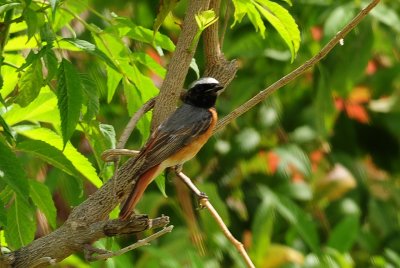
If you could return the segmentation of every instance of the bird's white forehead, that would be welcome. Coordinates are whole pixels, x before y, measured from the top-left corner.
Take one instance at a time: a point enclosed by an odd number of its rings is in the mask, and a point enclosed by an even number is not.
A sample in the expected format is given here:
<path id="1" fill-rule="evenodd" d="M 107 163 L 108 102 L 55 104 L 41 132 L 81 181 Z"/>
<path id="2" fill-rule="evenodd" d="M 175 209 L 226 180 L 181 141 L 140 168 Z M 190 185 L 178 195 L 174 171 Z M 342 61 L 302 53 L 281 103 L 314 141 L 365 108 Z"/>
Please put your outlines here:
<path id="1" fill-rule="evenodd" d="M 204 77 L 202 78 L 201 78 L 197 80 L 190 84 L 189 88 L 192 88 L 197 85 L 206 84 L 219 84 L 219 80 L 218 82 L 215 78 L 209 77 Z"/>

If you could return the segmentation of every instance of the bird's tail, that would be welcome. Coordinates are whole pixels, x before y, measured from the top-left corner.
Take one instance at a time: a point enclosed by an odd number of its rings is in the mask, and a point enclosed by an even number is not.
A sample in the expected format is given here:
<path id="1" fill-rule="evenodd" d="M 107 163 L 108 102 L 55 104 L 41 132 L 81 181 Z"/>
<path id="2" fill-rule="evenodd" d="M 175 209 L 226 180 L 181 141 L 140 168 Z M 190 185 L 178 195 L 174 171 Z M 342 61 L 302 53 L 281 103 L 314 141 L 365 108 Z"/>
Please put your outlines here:
<path id="1" fill-rule="evenodd" d="M 136 183 L 133 187 L 132 191 L 130 192 L 128 197 L 124 203 L 121 210 L 119 214 L 119 218 L 123 220 L 126 220 L 131 214 L 137 203 L 138 203 L 147 187 L 158 174 L 159 165 L 156 166 L 151 168 L 144 173 L 137 179 Z"/>

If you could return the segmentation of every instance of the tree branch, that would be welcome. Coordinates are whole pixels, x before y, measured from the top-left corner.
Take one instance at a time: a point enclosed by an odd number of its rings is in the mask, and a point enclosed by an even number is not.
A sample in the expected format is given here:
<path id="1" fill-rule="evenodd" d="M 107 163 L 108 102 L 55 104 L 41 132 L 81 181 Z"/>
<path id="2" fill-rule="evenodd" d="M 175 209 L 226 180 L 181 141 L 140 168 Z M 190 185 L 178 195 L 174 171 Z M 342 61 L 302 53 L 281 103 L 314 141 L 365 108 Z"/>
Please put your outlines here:
<path id="1" fill-rule="evenodd" d="M 118 219 L 101 221 L 86 222 L 82 221 L 72 221 L 77 219 L 70 216 L 66 223 L 56 230 L 48 235 L 40 238 L 34 241 L 29 245 L 4 256 L 0 263 L 9 263 L 13 267 L 41 267 L 49 265 L 49 261 L 54 262 L 58 262 L 77 251 L 82 251 L 86 245 L 104 237 L 125 234 L 130 234 L 143 232 L 144 230 L 162 227 L 169 223 L 169 218 L 164 216 L 151 220 L 145 215 L 134 215 L 127 221 L 123 221 Z"/>
<path id="2" fill-rule="evenodd" d="M 363 18 L 381 1 L 379 0 L 373 0 L 370 4 L 363 9 L 340 31 L 313 57 L 287 75 L 277 81 L 271 85 L 267 88 L 263 90 L 242 105 L 237 108 L 219 121 L 214 129 L 214 133 L 220 130 L 232 121 L 246 112 L 265 99 L 270 95 L 280 88 L 284 86 L 302 74 L 307 70 L 322 60 L 354 27 L 358 25 Z"/>
<path id="3" fill-rule="evenodd" d="M 206 66 L 204 76 L 209 76 L 213 77 L 219 81 L 226 88 L 234 78 L 238 68 L 235 60 L 227 61 L 221 51 L 219 40 L 219 25 L 218 21 L 211 25 L 204 31 L 203 35 L 204 49 L 206 60 Z M 219 14 L 220 8 L 220 0 L 211 0 L 209 8 L 214 10 L 216 14 Z"/>
<path id="4" fill-rule="evenodd" d="M 157 98 L 153 112 L 152 129 L 156 127 L 176 109 L 176 105 L 180 95 L 181 90 L 183 87 L 190 63 L 196 50 L 197 43 L 193 41 L 198 29 L 195 19 L 195 15 L 201 11 L 207 9 L 210 0 L 190 0 L 188 6 L 187 12 L 184 20 L 182 30 L 177 43 L 175 51 L 168 66 L 167 74 L 160 90 L 160 94 Z"/>
<path id="5" fill-rule="evenodd" d="M 85 255 L 87 260 L 90 261 L 104 260 L 112 257 L 119 256 L 126 253 L 127 252 L 135 249 L 142 246 L 149 245 L 150 242 L 154 240 L 167 233 L 171 232 L 174 226 L 172 224 L 171 226 L 165 227 L 161 230 L 143 239 L 142 239 L 131 245 L 114 252 L 100 252 L 96 249 L 92 247 L 87 247 L 85 250 Z M 98 255 L 94 256 L 92 255 L 96 253 L 101 253 Z"/>

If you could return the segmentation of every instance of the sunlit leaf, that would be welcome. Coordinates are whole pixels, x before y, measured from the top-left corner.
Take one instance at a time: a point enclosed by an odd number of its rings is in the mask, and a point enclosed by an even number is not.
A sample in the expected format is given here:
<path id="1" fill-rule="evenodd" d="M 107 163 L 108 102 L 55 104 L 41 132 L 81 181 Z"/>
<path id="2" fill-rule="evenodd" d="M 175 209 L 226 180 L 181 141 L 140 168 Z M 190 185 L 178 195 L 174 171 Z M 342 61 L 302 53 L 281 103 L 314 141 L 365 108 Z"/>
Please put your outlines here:
<path id="1" fill-rule="evenodd" d="M 0 15 L 8 11 L 9 10 L 14 9 L 14 8 L 22 6 L 22 4 L 21 3 L 13 2 L 15 3 L 11 2 L 13 3 L 6 3 L 2 5 L 0 5 Z"/>
<path id="2" fill-rule="evenodd" d="M 262 261 L 258 267 L 283 267 L 287 265 L 293 264 L 302 265 L 304 261 L 304 257 L 301 252 L 290 247 L 285 245 L 276 244 L 272 244 L 266 251 L 266 253 Z"/>
<path id="3" fill-rule="evenodd" d="M 50 164 L 69 174 L 69 175 L 73 175 L 77 176 L 78 174 L 75 168 L 72 164 L 66 157 L 63 152 L 43 141 L 37 140 L 31 140 L 27 141 L 24 141 L 17 144 L 17 149 L 27 153 L 31 153 Z"/>
<path id="4" fill-rule="evenodd" d="M 258 4 L 255 5 L 259 11 L 271 24 L 278 32 L 289 48 L 291 52 L 292 58 L 292 62 L 296 56 L 298 50 L 300 45 L 300 32 L 297 25 L 295 21 L 288 11 L 277 3 L 266 0 L 257 0 Z"/>
<path id="5" fill-rule="evenodd" d="M 37 128 L 33 129 L 23 129 L 17 130 L 19 133 L 30 138 L 34 140 L 40 140 L 45 142 L 59 150 L 61 150 L 65 156 L 79 172 L 93 184 L 97 187 L 101 187 L 102 182 L 99 178 L 96 171 L 92 165 L 87 158 L 77 151 L 75 147 L 73 147 L 71 143 L 68 142 L 63 150 L 64 145 L 62 137 L 58 135 L 54 132 L 49 129 L 43 128 Z"/>
<path id="6" fill-rule="evenodd" d="M 55 95 L 47 86 L 41 89 L 38 97 L 32 102 L 27 106 L 23 108 L 17 105 L 11 106 L 3 116 L 7 123 L 11 126 L 19 123 L 23 121 L 27 121 L 38 122 L 36 121 L 46 122 L 54 124 L 60 124 L 60 118 L 59 113 L 57 107 L 57 99 Z"/>
<path id="7" fill-rule="evenodd" d="M 162 0 L 160 4 L 159 10 L 157 14 L 157 16 L 154 23 L 153 28 L 154 33 L 157 33 L 160 27 L 169 13 L 174 9 L 179 0 Z"/>

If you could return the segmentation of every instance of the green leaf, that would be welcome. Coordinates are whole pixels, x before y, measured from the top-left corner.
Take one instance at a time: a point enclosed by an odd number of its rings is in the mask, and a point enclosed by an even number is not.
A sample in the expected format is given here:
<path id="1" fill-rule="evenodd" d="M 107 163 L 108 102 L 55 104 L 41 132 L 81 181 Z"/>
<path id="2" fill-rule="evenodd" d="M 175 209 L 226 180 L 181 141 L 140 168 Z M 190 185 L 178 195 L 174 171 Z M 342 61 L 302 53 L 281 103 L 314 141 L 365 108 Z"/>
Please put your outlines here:
<path id="1" fill-rule="evenodd" d="M 234 8 L 234 21 L 231 27 L 234 27 L 237 21 L 239 24 L 247 13 L 251 12 L 251 8 L 250 5 L 253 5 L 246 0 L 233 0 Z M 254 27 L 258 27 L 258 24 L 254 25 L 253 23 Z"/>
<path id="2" fill-rule="evenodd" d="M 195 19 L 198 27 L 201 32 L 214 23 L 218 20 L 218 18 L 215 13 L 214 10 L 204 10 L 206 11 L 201 11 L 200 13 L 195 15 Z"/>
<path id="3" fill-rule="evenodd" d="M 331 232 L 329 238 L 328 242 L 328 246 L 337 249 L 339 252 L 344 253 L 348 252 L 352 247 L 354 243 L 355 243 L 359 233 L 359 221 L 358 216 L 350 215 L 352 216 L 348 216 L 338 223 Z"/>
<path id="4" fill-rule="evenodd" d="M 27 32 L 28 40 L 31 39 L 34 34 L 38 31 L 39 27 L 39 21 L 37 13 L 33 10 L 29 8 L 25 10 L 24 15 L 28 28 L 27 27 Z"/>
<path id="5" fill-rule="evenodd" d="M 287 220 L 296 230 L 303 239 L 312 250 L 314 252 L 318 253 L 321 251 L 318 236 L 317 230 L 315 224 L 309 216 L 294 203 L 286 197 L 282 196 L 278 196 L 279 201 L 275 203 L 277 210 L 281 216 Z"/>
<path id="6" fill-rule="evenodd" d="M 166 180 L 165 173 L 164 173 L 160 174 L 160 175 L 156 177 L 155 181 L 158 188 L 159 189 L 163 196 L 167 198 L 168 197 L 166 193 L 166 182 L 165 184 Z"/>
<path id="7" fill-rule="evenodd" d="M 153 31 L 144 27 L 136 25 L 131 21 L 125 18 L 118 16 L 116 20 L 120 23 L 119 27 L 120 31 L 120 35 L 129 37 L 135 40 L 153 45 L 158 46 L 168 51 L 175 51 L 175 45 L 169 37 L 158 32 L 154 35 Z"/>
<path id="8" fill-rule="evenodd" d="M 394 7 L 389 8 L 384 2 L 381 3 L 371 10 L 370 14 L 381 22 L 390 27 L 398 33 L 400 33 L 400 20 L 398 12 L 396 12 Z"/>
<path id="9" fill-rule="evenodd" d="M 21 197 L 24 198 L 28 197 L 29 188 L 26 175 L 22 166 L 16 156 L 11 150 L 9 146 L 7 146 L 0 138 L 0 180 L 4 182 L 11 187 L 11 189 Z"/>
<path id="10" fill-rule="evenodd" d="M 157 16 L 154 23 L 153 28 L 154 34 L 156 34 L 161 26 L 165 19 L 168 15 L 175 7 L 179 0 L 162 0 L 160 4 L 160 7 L 158 11 Z"/>
<path id="11" fill-rule="evenodd" d="M 47 49 L 46 52 L 43 57 L 44 61 L 47 71 L 47 76 L 45 80 L 45 82 L 46 84 L 50 82 L 56 74 L 57 73 L 58 61 L 56 56 L 53 50 L 51 49 Z"/>
<path id="12" fill-rule="evenodd" d="M 271 238 L 273 229 L 273 225 L 275 220 L 275 208 L 276 198 L 272 195 L 268 194 L 263 196 L 263 200 L 257 208 L 255 213 L 255 217 L 252 224 L 252 234 L 264 234 L 262 235 L 254 236 L 250 253 L 257 266 L 261 265 L 269 248 L 271 242 Z"/>
<path id="13" fill-rule="evenodd" d="M 102 60 L 110 67 L 117 71 L 119 71 L 117 67 L 111 59 L 102 51 L 96 47 L 96 45 L 84 40 L 68 38 L 64 38 L 59 41 L 61 43 L 64 41 L 69 43 L 73 45 L 80 50 L 87 52 L 95 56 L 100 58 Z"/>
<path id="14" fill-rule="evenodd" d="M 307 177 L 311 175 L 311 164 L 309 159 L 302 149 L 297 146 L 298 145 L 290 144 L 286 146 L 279 147 L 274 150 L 279 157 L 279 163 L 278 170 L 284 172 L 282 173 L 290 174 L 290 166 L 295 167 L 299 171 L 305 176 Z"/>
<path id="15" fill-rule="evenodd" d="M 13 3 L 7 3 L 3 5 L 0 6 L 0 15 L 14 8 L 22 6 L 21 3 L 17 3 L 15 2 Z"/>
<path id="16" fill-rule="evenodd" d="M 98 114 L 99 110 L 99 92 L 94 81 L 87 75 L 81 75 L 81 79 L 83 83 L 84 101 L 85 99 L 86 112 L 83 117 L 83 118 L 86 122 L 90 121 Z"/>
<path id="17" fill-rule="evenodd" d="M 335 8 L 329 15 L 325 21 L 324 28 L 324 34 L 329 38 L 337 34 L 354 16 L 355 9 L 354 8 L 354 3 L 350 3 L 345 5 L 341 5 Z"/>
<path id="18" fill-rule="evenodd" d="M 40 60 L 35 60 L 23 74 L 18 84 L 19 88 L 19 93 L 15 100 L 21 107 L 25 107 L 29 104 L 38 96 L 43 83 L 42 68 L 42 64 Z"/>
<path id="19" fill-rule="evenodd" d="M 11 106 L 3 116 L 7 123 L 11 126 L 19 123 L 23 121 L 29 121 L 36 122 L 38 121 L 51 123 L 56 125 L 60 125 L 60 120 L 59 113 L 57 107 L 57 99 L 54 93 L 46 85 L 40 92 L 38 97 L 26 107 L 23 108 L 17 105 Z"/>
<path id="20" fill-rule="evenodd" d="M 34 239 L 34 235 L 36 230 L 36 223 L 34 217 L 34 210 L 30 207 L 28 203 L 22 199 L 19 195 L 16 195 L 11 206 L 7 211 L 7 225 L 5 228 L 5 234 L 8 245 L 13 249 L 17 249 L 28 244 Z"/>
<path id="21" fill-rule="evenodd" d="M 14 137 L 13 137 L 11 129 L 7 123 L 1 115 L 0 116 L 0 125 L 3 129 L 4 134 L 7 140 L 10 142 L 14 140 Z"/>
<path id="22" fill-rule="evenodd" d="M 97 163 L 99 167 L 104 167 L 105 163 L 101 158 L 101 154 L 106 150 L 110 149 L 115 148 L 116 144 L 116 136 L 114 128 L 112 125 L 100 124 L 96 121 L 91 121 L 89 127 L 89 129 L 85 127 L 86 132 L 85 134 L 89 136 L 88 140 L 94 152 Z"/>
<path id="23" fill-rule="evenodd" d="M 39 182 L 34 180 L 29 180 L 30 188 L 30 196 L 32 200 L 35 204 L 38 209 L 43 212 L 46 217 L 52 228 L 56 228 L 56 208 L 53 201 L 52 196 L 47 186 L 42 183 Z"/>
<path id="24" fill-rule="evenodd" d="M 315 73 L 316 81 L 315 86 L 317 91 L 314 100 L 315 122 L 316 128 L 320 136 L 323 137 L 328 138 L 332 133 L 336 118 L 339 111 L 335 108 L 332 89 L 329 85 L 329 73 L 325 69 L 323 65 L 319 65 L 318 68 L 315 68 Z"/>
<path id="25" fill-rule="evenodd" d="M 300 44 L 300 32 L 297 25 L 295 21 L 288 11 L 284 8 L 278 4 L 267 0 L 255 0 L 258 2 L 255 5 L 259 11 L 271 24 L 277 31 L 291 51 L 292 59 L 292 63 L 295 58 L 299 48 Z"/>
<path id="26" fill-rule="evenodd" d="M 122 74 L 116 71 L 108 66 L 106 66 L 107 78 L 107 102 L 110 103 L 120 82 L 123 76 L 122 75 Z"/>
<path id="27" fill-rule="evenodd" d="M 0 198 L 0 226 L 7 226 L 7 213 L 5 207 L 5 206 L 2 200 Z M 1 242 L 1 237 L 0 238 L 0 244 Z M 1 232 L 0 231 L 0 236 L 1 236 Z"/>
<path id="28" fill-rule="evenodd" d="M 17 132 L 34 140 L 40 140 L 45 142 L 59 150 L 62 151 L 66 158 L 71 161 L 72 165 L 90 182 L 97 187 L 101 187 L 102 182 L 97 175 L 97 172 L 87 158 L 77 151 L 75 147 L 73 147 L 71 143 L 68 142 L 63 150 L 63 141 L 61 137 L 54 132 L 49 129 L 44 128 L 26 129 L 23 128 L 19 129 L 17 127 Z"/>
<path id="29" fill-rule="evenodd" d="M 154 59 L 146 53 L 145 53 L 136 52 L 132 54 L 134 60 L 139 62 L 145 66 L 147 68 L 152 71 L 156 74 L 162 78 L 165 78 L 166 73 L 166 69 L 161 65 Z M 194 59 L 195 58 L 191 59 L 194 60 Z"/>
<path id="30" fill-rule="evenodd" d="M 43 44 L 45 41 L 47 44 L 45 47 L 53 48 L 53 44 L 56 39 L 56 35 L 54 32 L 50 23 L 46 22 L 40 28 L 40 36 Z"/>
<path id="31" fill-rule="evenodd" d="M 14 92 L 16 85 L 17 85 L 20 78 L 18 72 L 16 72 L 15 68 L 6 65 L 2 65 L 1 68 L 1 74 L 4 78 L 8 77 L 4 81 L 4 82 L 3 86 L 0 91 L 0 95 L 5 99 L 10 93 Z M 23 56 L 19 54 L 15 54 L 5 53 L 4 56 L 4 61 L 11 63 L 17 66 L 21 65 L 25 62 L 25 58 Z M 7 45 L 9 44 L 8 42 Z"/>
<path id="32" fill-rule="evenodd" d="M 56 12 L 58 2 L 60 1 L 58 0 L 49 0 L 51 6 L 53 19 L 54 20 Z"/>
<path id="33" fill-rule="evenodd" d="M 30 140 L 28 141 L 24 141 L 17 144 L 17 149 L 24 152 L 31 153 L 50 164 L 56 167 L 70 175 L 79 176 L 79 175 L 75 168 L 62 152 L 51 145 L 43 141 L 37 140 Z"/>
<path id="34" fill-rule="evenodd" d="M 72 64 L 67 60 L 63 59 L 60 65 L 58 72 L 57 97 L 58 97 L 58 107 L 60 112 L 61 120 L 61 125 L 63 140 L 65 145 L 72 135 L 75 130 L 77 124 L 79 120 L 81 106 L 82 106 L 83 89 L 81 80 L 79 75 Z"/>
<path id="35" fill-rule="evenodd" d="M 138 90 L 135 85 L 128 80 L 129 79 L 124 79 L 123 82 L 124 94 L 126 98 L 126 103 L 128 111 L 129 116 L 132 116 L 140 104 L 141 100 L 139 93 L 138 95 Z"/>

